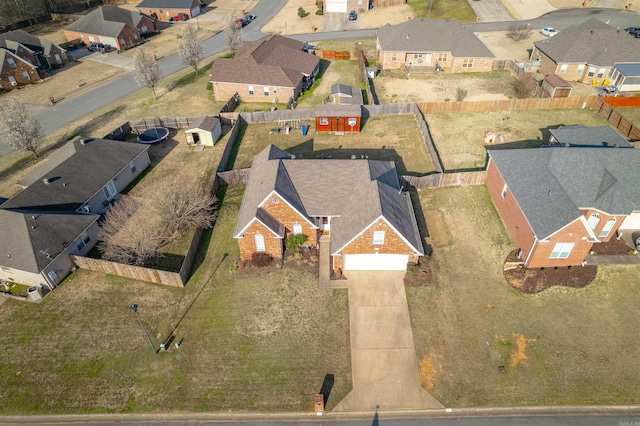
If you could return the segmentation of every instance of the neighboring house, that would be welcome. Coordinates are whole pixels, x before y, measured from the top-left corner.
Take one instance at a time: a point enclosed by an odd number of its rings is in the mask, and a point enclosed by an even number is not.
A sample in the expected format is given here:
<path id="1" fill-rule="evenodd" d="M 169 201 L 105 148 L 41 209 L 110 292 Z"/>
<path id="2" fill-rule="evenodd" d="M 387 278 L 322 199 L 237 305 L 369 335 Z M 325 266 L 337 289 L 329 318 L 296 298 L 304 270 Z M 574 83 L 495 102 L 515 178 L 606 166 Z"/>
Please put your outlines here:
<path id="1" fill-rule="evenodd" d="M 637 40 L 624 30 L 614 28 L 595 19 L 591 19 L 581 24 L 571 26 L 552 37 L 534 42 L 534 48 L 531 54 L 531 60 L 540 60 L 540 71 L 544 74 L 556 74 L 568 81 L 576 81 L 588 84 L 603 84 L 610 80 L 613 67 L 618 63 L 640 63 L 640 51 Z"/>
<path id="2" fill-rule="evenodd" d="M 541 87 L 550 97 L 554 98 L 565 97 L 569 97 L 572 90 L 572 86 L 562 78 L 554 74 L 550 74 L 552 75 L 548 75 L 543 79 Z"/>
<path id="3" fill-rule="evenodd" d="M 5 90 L 10 90 L 36 81 L 40 81 L 40 76 L 38 72 L 37 66 L 19 57 L 8 50 L 0 48 L 0 89 Z"/>
<path id="4" fill-rule="evenodd" d="M 549 149 L 528 149 L 490 150 L 486 184 L 494 204 L 505 225 L 521 252 L 521 257 L 525 266 L 530 268 L 575 266 L 580 265 L 591 250 L 597 251 L 599 243 L 606 242 L 622 233 L 632 236 L 640 231 L 640 189 L 636 178 L 640 172 L 640 150 L 629 149 L 573 148 L 553 148 Z"/>
<path id="5" fill-rule="evenodd" d="M 339 273 L 346 270 L 405 270 L 408 262 L 416 263 L 424 253 L 410 197 L 400 188 L 394 163 L 390 161 L 348 160 L 314 160 L 292 159 L 291 155 L 270 144 L 265 150 L 255 156 L 243 198 L 234 233 L 238 242 L 242 259 L 251 259 L 254 253 L 266 253 L 275 258 L 282 258 L 284 240 L 293 234 L 303 234 L 307 237 L 306 244 L 317 246 L 321 234 L 330 234 L 330 251 L 333 271 Z"/>
<path id="6" fill-rule="evenodd" d="M 215 60 L 211 68 L 210 78 L 213 88 L 215 99 L 219 101 L 226 101 L 237 93 L 243 101 L 254 102 L 284 102 L 297 99 L 304 87 L 311 85 L 319 69 L 320 60 L 317 56 L 301 51 L 306 43 L 277 35 L 273 35 L 254 42 L 245 42 L 236 52 L 234 58 L 222 58 Z"/>
<path id="7" fill-rule="evenodd" d="M 23 30 L 16 30 L 0 34 L 0 47 L 5 48 L 21 58 L 43 70 L 61 67 L 68 62 L 66 50 L 49 40 L 39 38 L 30 34 Z"/>
<path id="8" fill-rule="evenodd" d="M 377 52 L 381 68 L 385 70 L 404 68 L 411 73 L 411 68 L 425 70 L 437 70 L 449 73 L 470 72 L 488 72 L 492 70 L 495 57 L 483 43 L 475 36 L 473 32 L 454 19 L 443 20 L 433 19 L 413 19 L 406 22 L 392 26 L 388 24 L 378 29 L 377 36 Z"/>
<path id="9" fill-rule="evenodd" d="M 361 116 L 362 114 L 360 105 L 350 105 L 346 104 L 342 105 L 324 104 L 315 106 L 316 128 L 316 132 L 344 133 L 360 132 L 361 128 Z"/>
<path id="10" fill-rule="evenodd" d="M 631 144 L 617 132 L 609 126 L 604 126 L 590 127 L 579 125 L 564 126 L 554 129 L 549 129 L 551 134 L 548 146 L 579 147 L 595 147 L 628 148 L 634 148 Z"/>
<path id="11" fill-rule="evenodd" d="M 150 16 L 154 16 L 161 20 L 166 20 L 179 14 L 182 13 L 186 14 L 189 18 L 193 18 L 201 13 L 200 0 L 144 0 L 136 6 L 137 12 L 144 13 Z"/>
<path id="12" fill-rule="evenodd" d="M 640 63 L 617 63 L 611 71 L 610 84 L 616 87 L 621 92 L 636 92 L 640 91 Z"/>
<path id="13" fill-rule="evenodd" d="M 204 116 L 193 122 L 189 128 L 185 130 L 186 140 L 189 145 L 198 145 L 213 146 L 220 137 L 222 133 L 221 123 L 219 119 L 213 116 Z"/>
<path id="14" fill-rule="evenodd" d="M 104 212 L 117 195 L 150 164 L 147 145 L 107 140 L 76 137 L 64 146 L 39 168 L 21 182 L 28 187 L 13 198 L 0 205 L 0 233 L 2 240 L 0 247 L 0 279 L 32 285 L 38 285 L 52 289 L 66 277 L 73 267 L 70 254 L 84 255 L 96 244 L 99 227 L 97 222 L 100 213 Z"/>
<path id="15" fill-rule="evenodd" d="M 340 104 L 363 105 L 363 98 L 362 91 L 360 88 L 349 86 L 339 83 L 338 83 L 331 86 L 331 90 L 332 98 L 334 104 Z"/>
<path id="16" fill-rule="evenodd" d="M 103 5 L 64 28 L 65 36 L 69 41 L 79 40 L 87 44 L 94 43 L 108 44 L 118 50 L 123 50 L 141 43 L 144 35 L 155 31 L 155 22 L 153 18 L 137 11 L 130 11 L 111 5 Z"/>

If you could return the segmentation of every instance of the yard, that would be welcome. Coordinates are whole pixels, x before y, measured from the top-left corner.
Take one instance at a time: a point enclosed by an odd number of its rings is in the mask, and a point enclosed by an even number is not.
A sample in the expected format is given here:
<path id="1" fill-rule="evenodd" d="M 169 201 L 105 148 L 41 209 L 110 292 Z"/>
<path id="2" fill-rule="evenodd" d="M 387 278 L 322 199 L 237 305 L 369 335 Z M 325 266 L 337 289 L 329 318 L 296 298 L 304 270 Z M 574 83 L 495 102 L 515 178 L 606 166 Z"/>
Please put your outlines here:
<path id="1" fill-rule="evenodd" d="M 277 123 L 263 123 L 244 126 L 239 132 L 239 141 L 230 161 L 228 169 L 250 168 L 254 156 L 261 151 L 269 144 L 273 144 L 301 158 L 307 159 L 320 158 L 350 159 L 353 154 L 358 158 L 365 156 L 372 160 L 394 160 L 400 174 L 422 175 L 431 172 L 434 168 L 418 130 L 414 117 L 409 115 L 398 116 L 371 117 L 366 120 L 361 133 L 346 134 L 341 136 L 326 133 L 314 134 L 315 125 L 312 125 L 307 136 L 302 136 L 301 130 L 292 130 L 288 135 L 283 132 L 270 134 L 270 129 L 277 127 Z M 309 125 L 311 120 L 306 120 Z"/>
<path id="2" fill-rule="evenodd" d="M 247 277 L 230 269 L 240 256 L 232 234 L 244 186 L 230 186 L 224 195 L 224 206 L 214 229 L 203 236 L 195 274 L 184 289 L 170 288 L 82 270 L 78 270 L 40 304 L 24 303 L 8 300 L 0 310 L 3 331 L 0 340 L 4 361 L 0 366 L 0 414 L 23 414 L 200 411 L 313 411 L 313 395 L 318 393 L 327 375 L 332 374 L 335 382 L 326 407 L 330 410 L 351 390 L 348 302 L 346 290 L 318 291 L 317 277 L 301 270 L 287 268 Z M 133 302 L 139 305 L 139 314 L 155 345 L 171 340 L 168 351 L 154 355 L 129 307 Z"/>
<path id="3" fill-rule="evenodd" d="M 637 126 L 640 126 L 640 108 L 634 107 L 628 107 L 626 108 L 617 108 L 615 109 L 619 112 L 627 119 Z"/>
<path id="4" fill-rule="evenodd" d="M 331 96 L 331 85 L 339 83 L 364 89 L 365 85 L 361 81 L 360 74 L 358 68 L 357 61 L 343 60 L 330 61 L 322 60 L 320 64 L 321 68 L 321 77 L 311 93 L 304 94 L 298 102 L 297 108 L 302 109 L 309 109 L 314 107 L 319 104 L 323 104 L 324 100 Z"/>
<path id="5" fill-rule="evenodd" d="M 533 42 L 548 38 L 541 34 L 536 30 L 531 30 L 531 34 L 525 40 L 518 42 L 507 36 L 507 31 L 493 31 L 489 32 L 475 33 L 476 35 L 495 56 L 499 60 L 528 61 L 530 57 L 533 46 Z"/>
<path id="6" fill-rule="evenodd" d="M 505 144 L 519 142 L 511 146 L 524 147 L 537 147 L 549 140 L 550 134 L 548 128 L 556 128 L 563 125 L 576 125 L 597 126 L 608 125 L 607 121 L 589 109 L 580 110 L 559 109 L 551 110 L 508 111 L 500 112 L 441 114 L 429 114 L 425 117 L 429 126 L 436 148 L 447 170 L 478 168 L 484 168 L 486 161 L 486 149 L 487 145 L 484 141 L 485 132 L 490 131 L 503 136 Z"/>
<path id="7" fill-rule="evenodd" d="M 484 186 L 422 190 L 419 195 L 434 250 L 431 266 L 433 286 L 406 287 L 417 353 L 421 363 L 424 387 L 446 407 L 545 405 L 635 404 L 640 397 L 640 386 L 633 371 L 640 352 L 634 336 L 640 317 L 637 307 L 640 302 L 636 284 L 640 278 L 640 270 L 635 266 L 600 266 L 595 281 L 583 289 L 553 287 L 535 295 L 524 295 L 507 284 L 502 273 L 502 261 L 514 246 L 494 208 Z M 505 366 L 506 374 L 499 373 L 499 366 Z"/>
<path id="8" fill-rule="evenodd" d="M 476 17 L 475 13 L 466 0 L 440 0 L 434 1 L 408 0 L 407 4 L 413 9 L 417 18 L 442 19 L 457 19 L 462 22 L 474 22 Z M 432 6 L 430 11 L 430 5 Z"/>

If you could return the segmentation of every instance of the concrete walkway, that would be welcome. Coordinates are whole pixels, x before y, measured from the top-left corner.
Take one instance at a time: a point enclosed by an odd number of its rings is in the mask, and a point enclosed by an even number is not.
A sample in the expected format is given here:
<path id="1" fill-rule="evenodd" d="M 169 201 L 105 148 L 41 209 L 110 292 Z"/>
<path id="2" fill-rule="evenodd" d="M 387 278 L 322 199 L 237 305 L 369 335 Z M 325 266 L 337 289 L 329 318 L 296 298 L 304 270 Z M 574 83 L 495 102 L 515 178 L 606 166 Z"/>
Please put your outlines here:
<path id="1" fill-rule="evenodd" d="M 333 411 L 403 410 L 443 408 L 444 407 L 421 387 L 419 379 L 418 362 L 415 350 L 406 296 L 403 281 L 404 271 L 353 271 L 346 274 L 348 278 L 353 389 L 338 405 Z"/>
<path id="2" fill-rule="evenodd" d="M 640 264 L 640 255 L 587 255 L 585 261 L 590 265 L 601 265 L 624 264 Z"/>
<path id="3" fill-rule="evenodd" d="M 348 281 L 343 279 L 337 280 L 330 280 L 331 272 L 330 249 L 330 235 L 322 235 L 319 240 L 319 287 L 323 289 L 330 289 L 347 288 Z"/>

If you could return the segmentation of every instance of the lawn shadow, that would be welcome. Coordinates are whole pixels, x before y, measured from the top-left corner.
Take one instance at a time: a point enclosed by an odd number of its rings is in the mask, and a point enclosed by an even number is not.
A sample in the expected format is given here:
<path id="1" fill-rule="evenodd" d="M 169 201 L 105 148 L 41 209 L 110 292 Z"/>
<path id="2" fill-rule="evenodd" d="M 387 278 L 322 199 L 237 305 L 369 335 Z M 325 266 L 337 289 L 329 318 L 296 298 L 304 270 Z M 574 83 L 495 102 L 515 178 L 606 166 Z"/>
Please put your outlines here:
<path id="1" fill-rule="evenodd" d="M 236 138 L 234 142 L 234 145 L 229 156 L 225 170 L 233 170 L 243 140 L 249 124 L 243 124 L 238 131 Z M 230 143 L 229 141 L 226 143 Z"/>
<path id="2" fill-rule="evenodd" d="M 334 386 L 335 378 L 334 374 L 326 374 L 321 388 L 319 393 L 323 395 L 324 405 L 326 408 L 333 386 Z"/>
<path id="3" fill-rule="evenodd" d="M 425 255 L 431 256 L 432 249 L 428 250 L 430 246 L 427 242 L 427 240 L 430 236 L 424 213 L 422 207 L 417 189 L 412 187 L 407 191 L 409 192 L 415 215 L 418 228 L 423 246 L 425 249 Z"/>
<path id="4" fill-rule="evenodd" d="M 127 107 L 127 105 L 119 105 L 94 118 L 82 125 L 77 127 L 70 132 L 73 134 L 84 135 L 88 136 L 101 137 L 105 135 L 98 135 L 96 136 L 91 133 L 95 131 L 110 123 L 112 123 L 113 119 L 112 117 L 117 115 L 123 112 Z"/>
<path id="5" fill-rule="evenodd" d="M 193 271 L 196 271 L 203 263 L 207 256 L 209 249 L 214 227 L 215 227 L 216 222 L 215 220 L 212 224 L 211 228 L 204 230 L 200 240 L 195 260 L 191 268 L 192 273 L 189 275 L 193 277 Z M 224 200 L 227 188 L 224 184 L 218 191 L 216 195 L 217 197 L 217 201 L 218 209 L 220 209 L 223 205 Z"/>

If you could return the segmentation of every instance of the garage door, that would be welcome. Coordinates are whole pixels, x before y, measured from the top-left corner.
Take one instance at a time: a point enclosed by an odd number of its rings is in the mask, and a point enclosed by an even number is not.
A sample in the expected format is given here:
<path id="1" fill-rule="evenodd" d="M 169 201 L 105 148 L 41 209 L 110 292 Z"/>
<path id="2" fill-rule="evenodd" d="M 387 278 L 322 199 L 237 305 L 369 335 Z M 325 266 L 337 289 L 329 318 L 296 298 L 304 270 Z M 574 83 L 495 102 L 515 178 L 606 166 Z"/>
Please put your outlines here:
<path id="1" fill-rule="evenodd" d="M 325 12 L 331 12 L 346 13 L 347 11 L 347 1 L 345 0 L 326 0 L 326 8 Z"/>
<path id="2" fill-rule="evenodd" d="M 345 255 L 344 270 L 406 270 L 406 268 L 409 257 L 408 255 L 390 254 L 353 254 L 349 255 Z"/>

